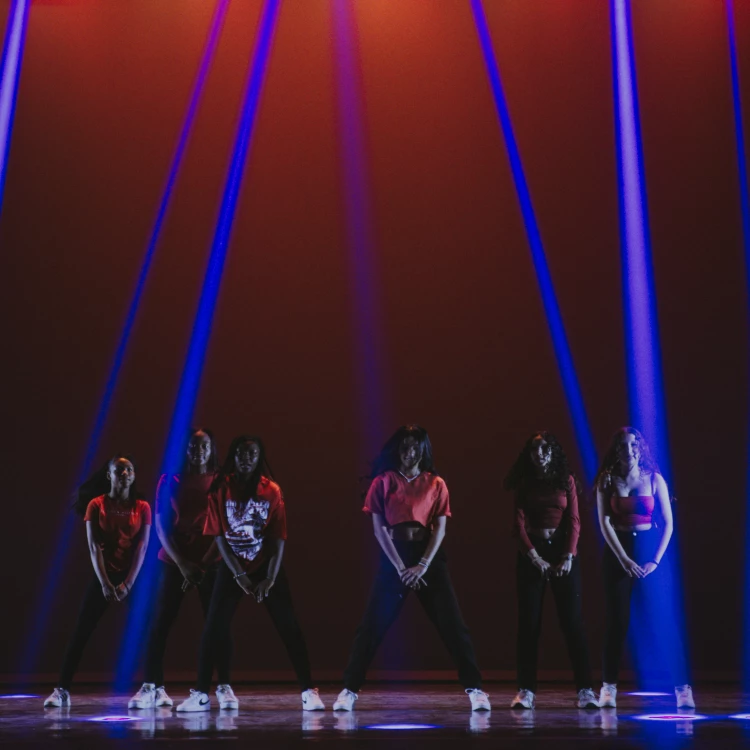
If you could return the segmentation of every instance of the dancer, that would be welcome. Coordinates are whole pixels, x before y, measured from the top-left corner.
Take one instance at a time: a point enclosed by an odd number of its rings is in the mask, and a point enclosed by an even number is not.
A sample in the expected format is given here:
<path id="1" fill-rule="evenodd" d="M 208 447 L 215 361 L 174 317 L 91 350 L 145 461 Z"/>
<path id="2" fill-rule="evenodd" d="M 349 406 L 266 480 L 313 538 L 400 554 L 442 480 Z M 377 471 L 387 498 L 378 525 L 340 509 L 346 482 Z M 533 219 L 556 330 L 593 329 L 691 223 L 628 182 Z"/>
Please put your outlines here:
<path id="1" fill-rule="evenodd" d="M 515 517 L 513 531 L 519 543 L 516 570 L 518 611 L 517 666 L 519 691 L 510 704 L 513 709 L 534 709 L 537 686 L 538 643 L 541 630 L 543 600 L 548 581 L 554 598 L 560 626 L 565 637 L 568 653 L 573 666 L 577 692 L 576 704 L 578 708 L 598 708 L 597 698 L 592 689 L 593 684 L 587 643 L 582 620 L 580 562 L 576 555 L 580 529 L 576 480 L 571 474 L 566 455 L 557 439 L 550 432 L 540 431 L 528 439 L 505 480 L 505 489 L 515 492 Z"/>
<path id="2" fill-rule="evenodd" d="M 74 509 L 84 517 L 89 550 L 94 573 L 85 595 L 73 636 L 68 645 L 63 662 L 58 685 L 44 703 L 45 707 L 71 706 L 70 688 L 86 644 L 110 603 L 124 601 L 131 591 L 140 571 L 148 545 L 151 523 L 151 508 L 138 491 L 135 484 L 136 474 L 133 461 L 127 455 L 117 454 L 110 459 L 80 487 Z"/>
<path id="3" fill-rule="evenodd" d="M 231 620 L 241 599 L 247 594 L 264 603 L 286 648 L 302 690 L 302 706 L 304 710 L 324 710 L 324 705 L 312 683 L 307 647 L 293 608 L 291 594 L 282 562 L 287 534 L 285 505 L 280 487 L 272 480 L 261 438 L 243 435 L 232 440 L 226 460 L 211 489 L 204 533 L 215 537 L 223 562 L 219 568 L 201 641 L 197 686 L 177 708 L 178 712 L 210 711 L 209 691 L 214 665 L 222 682 L 217 686 L 216 695 L 221 709 L 238 709 L 239 703 L 229 683 L 229 670 L 231 658 Z"/>
<path id="4" fill-rule="evenodd" d="M 615 707 L 619 667 L 628 627 L 632 594 L 641 595 L 655 638 L 667 635 L 664 646 L 670 664 L 678 708 L 695 708 L 681 633 L 674 617 L 672 582 L 667 560 L 662 565 L 673 531 L 673 520 L 669 493 L 666 483 L 650 453 L 649 446 L 640 432 L 632 427 L 622 427 L 615 433 L 596 479 L 597 503 L 599 524 L 606 543 L 603 560 L 605 589 L 606 619 L 603 684 L 600 694 L 600 707 Z M 657 615 L 654 610 L 658 601 L 667 609 Z M 661 517 L 660 527 L 653 521 L 657 512 Z"/>
<path id="5" fill-rule="evenodd" d="M 177 617 L 185 594 L 193 587 L 197 590 L 204 616 L 208 610 L 220 558 L 216 544 L 212 538 L 203 534 L 207 511 L 209 490 L 218 470 L 218 457 L 213 433 L 205 428 L 193 428 L 189 435 L 184 466 L 181 472 L 170 477 L 164 475 L 160 478 L 156 494 L 155 529 L 162 546 L 157 556 L 161 562 L 157 575 L 159 579 L 152 627 L 146 652 L 145 682 L 129 702 L 128 709 L 142 709 L 174 705 L 164 687 L 163 661 L 170 630 Z M 218 674 L 220 684 L 228 682 L 228 674 Z"/>
<path id="6" fill-rule="evenodd" d="M 344 674 L 344 686 L 333 706 L 333 710 L 352 711 L 368 667 L 382 639 L 401 611 L 409 590 L 414 590 L 422 606 L 437 630 L 458 668 L 459 679 L 470 699 L 472 710 L 490 710 L 488 695 L 481 690 L 481 676 L 476 664 L 472 640 L 462 617 L 449 574 L 445 554 L 441 546 L 446 533 L 447 518 L 451 515 L 447 486 L 433 466 L 432 448 L 427 432 L 416 424 L 400 427 L 383 447 L 373 466 L 373 478 L 365 500 L 364 512 L 371 515 L 375 537 L 382 550 L 380 564 L 363 619 L 357 630 L 348 665 Z"/>

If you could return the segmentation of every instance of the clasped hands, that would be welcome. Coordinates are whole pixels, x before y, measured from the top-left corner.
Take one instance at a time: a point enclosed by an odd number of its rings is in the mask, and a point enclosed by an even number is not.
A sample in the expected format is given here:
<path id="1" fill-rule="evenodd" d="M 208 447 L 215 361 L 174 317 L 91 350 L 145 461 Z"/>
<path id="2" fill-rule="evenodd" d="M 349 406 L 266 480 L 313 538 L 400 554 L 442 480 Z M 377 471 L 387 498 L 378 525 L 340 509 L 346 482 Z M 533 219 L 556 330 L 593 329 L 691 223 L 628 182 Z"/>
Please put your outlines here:
<path id="1" fill-rule="evenodd" d="M 419 590 L 421 586 L 427 586 L 427 582 L 422 579 L 427 569 L 426 565 L 417 564 L 417 565 L 410 567 L 406 567 L 399 572 L 399 575 L 402 583 L 409 588 L 415 590 Z"/>

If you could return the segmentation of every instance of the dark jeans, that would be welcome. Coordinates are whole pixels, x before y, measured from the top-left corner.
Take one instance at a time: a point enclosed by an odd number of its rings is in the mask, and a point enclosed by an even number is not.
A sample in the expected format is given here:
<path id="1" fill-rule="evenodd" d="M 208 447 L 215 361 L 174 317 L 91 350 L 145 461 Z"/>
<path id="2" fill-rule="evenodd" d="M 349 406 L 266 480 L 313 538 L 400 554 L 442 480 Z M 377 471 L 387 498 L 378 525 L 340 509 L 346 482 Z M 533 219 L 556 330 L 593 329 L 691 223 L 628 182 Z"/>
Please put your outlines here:
<path id="1" fill-rule="evenodd" d="M 69 690 L 78 667 L 85 647 L 96 626 L 110 604 L 103 596 L 101 583 L 94 573 L 86 590 L 73 635 L 68 644 L 64 658 L 58 685 L 64 689 Z M 112 584 L 118 585 L 126 579 L 127 572 L 107 574 Z"/>
<path id="2" fill-rule="evenodd" d="M 674 685 L 689 684 L 689 676 L 683 640 L 675 609 L 675 594 L 669 556 L 665 555 L 657 569 L 644 579 L 629 577 L 608 545 L 604 549 L 603 571 L 605 587 L 606 619 L 603 676 L 604 682 L 617 683 L 624 644 L 628 631 L 631 608 L 631 600 L 635 600 L 645 618 L 646 632 L 637 634 L 639 638 L 648 638 L 650 644 L 656 644 L 661 656 L 667 661 Z M 661 538 L 661 530 L 653 528 L 642 532 L 616 532 L 627 555 L 641 566 L 652 560 Z"/>
<path id="3" fill-rule="evenodd" d="M 427 584 L 414 593 L 439 634 L 458 669 L 459 680 L 465 688 L 481 688 L 481 676 L 477 666 L 471 636 L 463 620 L 447 567 L 447 559 L 441 548 L 423 578 Z M 410 589 L 402 584 L 399 575 L 385 554 L 381 554 L 380 564 L 364 616 L 356 632 L 348 664 L 344 673 L 344 686 L 353 692 L 358 692 L 365 679 L 367 670 L 383 638 L 400 613 Z M 428 542 L 424 540 L 417 542 L 394 542 L 401 559 L 407 567 L 416 565 L 424 553 Z"/>
<path id="4" fill-rule="evenodd" d="M 152 619 L 152 626 L 146 651 L 146 660 L 144 682 L 153 683 L 158 686 L 164 686 L 163 660 L 169 633 L 177 617 L 186 592 L 182 590 L 184 579 L 177 565 L 159 561 L 159 581 L 155 603 L 155 612 Z M 217 568 L 208 569 L 200 584 L 196 587 L 204 616 L 207 615 L 217 574 Z M 228 683 L 228 674 L 218 673 L 219 684 Z"/>
<path id="5" fill-rule="evenodd" d="M 538 643 L 541 629 L 544 595 L 548 582 L 555 602 L 559 624 L 564 635 L 570 660 L 573 666 L 576 689 L 591 688 L 593 684 L 588 647 L 582 618 L 581 603 L 581 573 L 578 557 L 573 560 L 571 572 L 567 576 L 544 578 L 526 555 L 518 554 L 516 571 L 518 610 L 517 658 L 518 683 L 520 689 L 537 690 Z M 530 538 L 540 556 L 554 567 L 558 564 L 564 552 L 565 536 L 561 534 L 554 536 L 549 540 L 534 537 Z"/>
<path id="6" fill-rule="evenodd" d="M 240 601 L 247 596 L 234 579 L 233 575 L 224 562 L 220 563 L 201 641 L 199 661 L 197 689 L 206 694 L 210 688 L 213 669 L 215 663 L 221 684 L 228 683 L 232 651 L 231 622 Z M 288 580 L 283 567 L 279 571 L 274 585 L 263 602 L 286 649 L 303 691 L 312 687 L 312 680 L 308 652 L 304 637 L 294 611 Z M 255 585 L 267 576 L 267 563 L 249 577 Z"/>

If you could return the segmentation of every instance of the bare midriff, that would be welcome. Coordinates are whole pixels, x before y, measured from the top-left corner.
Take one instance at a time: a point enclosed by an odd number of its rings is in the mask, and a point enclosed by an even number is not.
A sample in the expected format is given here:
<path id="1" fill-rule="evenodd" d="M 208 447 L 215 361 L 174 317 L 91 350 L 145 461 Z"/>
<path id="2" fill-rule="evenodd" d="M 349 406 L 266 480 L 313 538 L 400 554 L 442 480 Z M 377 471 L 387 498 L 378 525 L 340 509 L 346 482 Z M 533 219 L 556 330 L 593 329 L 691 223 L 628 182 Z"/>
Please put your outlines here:
<path id="1" fill-rule="evenodd" d="M 543 528 L 541 529 L 527 529 L 527 535 L 533 536 L 544 539 L 544 540 L 548 540 L 554 535 L 558 528 Z"/>
<path id="2" fill-rule="evenodd" d="M 417 522 L 405 522 L 396 524 L 389 529 L 389 534 L 392 539 L 398 541 L 421 541 L 427 538 L 430 534 L 429 530 L 421 524 Z"/>
<path id="3" fill-rule="evenodd" d="M 652 524 L 639 524 L 631 526 L 625 526 L 618 524 L 617 525 L 613 524 L 613 528 L 617 531 L 624 532 L 638 532 L 647 531 L 652 528 Z"/>

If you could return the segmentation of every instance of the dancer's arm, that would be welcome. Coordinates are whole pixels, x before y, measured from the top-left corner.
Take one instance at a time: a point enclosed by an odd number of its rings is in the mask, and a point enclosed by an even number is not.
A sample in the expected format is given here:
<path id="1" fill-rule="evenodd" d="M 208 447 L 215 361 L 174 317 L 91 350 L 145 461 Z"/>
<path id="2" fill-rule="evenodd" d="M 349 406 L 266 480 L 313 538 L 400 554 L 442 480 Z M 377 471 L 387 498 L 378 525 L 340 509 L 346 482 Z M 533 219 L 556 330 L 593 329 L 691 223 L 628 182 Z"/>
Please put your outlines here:
<path id="1" fill-rule="evenodd" d="M 628 557 L 618 538 L 615 530 L 611 522 L 611 516 L 607 513 L 610 491 L 609 489 L 603 490 L 601 486 L 597 486 L 597 509 L 599 525 L 605 540 L 628 575 L 631 577 L 643 578 L 645 574 L 642 568 L 634 561 Z"/>
<path id="2" fill-rule="evenodd" d="M 95 573 L 101 584 L 103 595 L 106 601 L 117 601 L 117 596 L 115 587 L 111 582 L 108 577 L 101 547 L 96 539 L 95 522 L 90 520 L 86 522 L 86 527 L 88 546 L 92 564 Z"/>
<path id="3" fill-rule="evenodd" d="M 248 575 L 245 571 L 239 559 L 234 553 L 223 535 L 216 535 L 215 541 L 225 563 L 233 575 L 236 582 L 246 594 L 254 594 L 253 589 Z"/>

